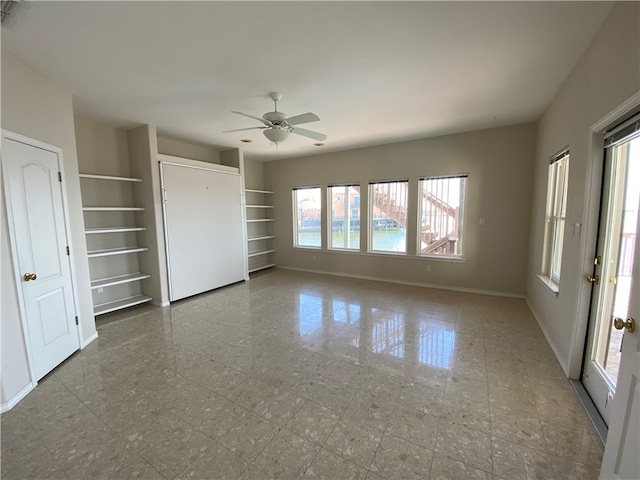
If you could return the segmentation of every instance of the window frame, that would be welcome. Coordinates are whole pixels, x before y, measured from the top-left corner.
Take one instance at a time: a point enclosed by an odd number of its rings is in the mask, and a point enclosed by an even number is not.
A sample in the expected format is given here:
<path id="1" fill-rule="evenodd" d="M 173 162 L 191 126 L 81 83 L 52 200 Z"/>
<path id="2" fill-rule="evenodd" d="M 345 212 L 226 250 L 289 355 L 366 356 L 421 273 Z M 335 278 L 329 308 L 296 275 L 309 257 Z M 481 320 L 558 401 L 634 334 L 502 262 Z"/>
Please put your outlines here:
<path id="1" fill-rule="evenodd" d="M 294 248 L 318 250 L 322 249 L 322 217 L 323 213 L 322 192 L 322 188 L 317 185 L 312 186 L 292 187 L 292 214 L 293 246 Z M 320 210 L 318 222 L 320 227 L 319 244 L 317 245 L 308 245 L 300 244 L 299 239 L 299 228 L 298 221 L 299 217 L 298 206 L 297 192 L 303 190 L 318 190 L 319 194 L 319 202 Z"/>
<path id="2" fill-rule="evenodd" d="M 465 218 L 466 212 L 467 190 L 469 173 L 461 173 L 459 174 L 423 176 L 419 178 L 418 185 L 417 212 L 417 220 L 416 224 L 417 228 L 416 255 L 423 258 L 442 259 L 464 259 Z M 423 208 L 422 194 L 424 191 L 424 182 L 430 180 L 446 180 L 449 179 L 463 179 L 464 181 L 460 193 L 460 203 L 457 219 L 458 224 L 457 228 L 458 232 L 457 249 L 458 253 L 422 253 L 422 248 Z"/>
<path id="3" fill-rule="evenodd" d="M 561 277 L 561 270 L 566 224 L 566 214 L 568 194 L 570 155 L 569 148 L 566 148 L 550 158 L 547 187 L 547 200 L 545 210 L 545 224 L 542 269 L 541 275 L 547 278 L 553 288 L 558 289 Z"/>
<path id="4" fill-rule="evenodd" d="M 358 225 L 357 229 L 359 241 L 357 247 L 351 247 L 347 246 L 341 247 L 333 247 L 333 224 L 334 220 L 333 199 L 333 188 L 342 188 L 349 189 L 354 187 L 358 189 L 358 198 L 361 198 L 362 193 L 360 183 L 352 182 L 354 183 L 348 183 L 328 184 L 327 189 L 327 250 L 334 251 L 361 252 L 361 220 L 362 212 L 360 208 L 361 201 L 357 202 L 359 211 L 358 220 Z M 343 222 L 349 221 L 349 227 L 350 229 L 353 214 L 350 201 L 351 198 L 348 189 L 345 196 L 341 201 L 346 202 L 344 210 L 345 214 Z"/>
<path id="5" fill-rule="evenodd" d="M 374 254 L 408 256 L 408 236 L 407 236 L 409 216 L 409 189 L 410 187 L 408 178 L 401 179 L 370 181 L 368 183 L 368 226 L 367 253 Z M 393 183 L 406 184 L 405 205 L 405 226 L 403 227 L 405 231 L 404 242 L 404 250 L 400 251 L 390 250 L 378 250 L 373 248 L 375 226 L 374 221 L 374 217 L 375 205 L 375 195 L 373 191 L 376 185 L 389 184 Z M 390 219 L 395 223 L 397 224 L 396 220 Z"/>

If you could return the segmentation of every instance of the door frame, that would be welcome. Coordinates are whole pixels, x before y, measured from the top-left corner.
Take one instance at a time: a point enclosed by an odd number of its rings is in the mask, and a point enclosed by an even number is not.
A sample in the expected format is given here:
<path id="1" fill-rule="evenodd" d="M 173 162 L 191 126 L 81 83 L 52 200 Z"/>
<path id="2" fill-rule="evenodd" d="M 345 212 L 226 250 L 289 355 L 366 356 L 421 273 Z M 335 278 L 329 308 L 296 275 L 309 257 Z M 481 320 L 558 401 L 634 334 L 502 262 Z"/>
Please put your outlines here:
<path id="1" fill-rule="evenodd" d="M 584 236 L 582 255 L 583 262 L 580 270 L 583 279 L 593 272 L 593 263 L 597 245 L 600 212 L 602 177 L 604 162 L 604 132 L 640 110 L 640 92 L 639 90 L 620 105 L 591 126 L 589 130 L 589 140 L 587 172 L 584 197 L 585 210 L 583 216 L 582 232 Z M 585 281 L 580 282 L 578 292 L 575 326 L 570 345 L 570 355 L 568 361 L 568 378 L 579 381 L 581 377 L 588 331 L 588 325 L 591 302 L 591 285 Z"/>
<path id="2" fill-rule="evenodd" d="M 16 247 L 16 235 L 13 218 L 13 212 L 9 190 L 9 180 L 3 171 L 4 200 L 7 218 L 9 239 L 15 288 L 27 359 L 31 381 L 31 388 L 27 391 L 22 390 L 19 394 L 25 392 L 22 397 L 11 399 L 11 407 L 38 384 L 36 377 L 33 360 L 34 356 L 31 348 L 30 335 L 26 314 L 25 298 L 24 297 Z M 65 183 L 64 159 L 62 149 L 57 147 L 7 130 L 1 129 L 1 141 L 10 140 L 51 152 L 57 156 L 58 167 L 62 180 L 61 184 L 62 204 L 65 234 L 70 251 L 67 257 L 70 271 L 71 292 L 73 300 L 74 315 L 78 318 L 80 309 L 78 299 L 78 292 L 75 265 L 74 251 L 69 219 L 69 207 Z M 82 346 L 82 321 L 76 325 L 76 333 L 78 345 L 78 351 Z M 0 163 L 4 166 L 4 157 L 0 151 Z"/>

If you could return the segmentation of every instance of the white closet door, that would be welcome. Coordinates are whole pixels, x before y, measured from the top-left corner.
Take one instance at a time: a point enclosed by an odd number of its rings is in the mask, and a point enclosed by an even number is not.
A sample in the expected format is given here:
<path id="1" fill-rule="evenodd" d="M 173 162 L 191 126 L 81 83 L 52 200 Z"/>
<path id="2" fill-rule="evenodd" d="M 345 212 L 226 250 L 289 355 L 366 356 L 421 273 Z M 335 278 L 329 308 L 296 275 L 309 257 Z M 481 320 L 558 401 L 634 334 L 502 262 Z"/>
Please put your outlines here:
<path id="1" fill-rule="evenodd" d="M 164 193 L 165 230 L 169 271 L 170 300 L 173 301 L 233 283 L 244 280 L 243 237 L 240 175 L 195 167 L 161 163 Z"/>

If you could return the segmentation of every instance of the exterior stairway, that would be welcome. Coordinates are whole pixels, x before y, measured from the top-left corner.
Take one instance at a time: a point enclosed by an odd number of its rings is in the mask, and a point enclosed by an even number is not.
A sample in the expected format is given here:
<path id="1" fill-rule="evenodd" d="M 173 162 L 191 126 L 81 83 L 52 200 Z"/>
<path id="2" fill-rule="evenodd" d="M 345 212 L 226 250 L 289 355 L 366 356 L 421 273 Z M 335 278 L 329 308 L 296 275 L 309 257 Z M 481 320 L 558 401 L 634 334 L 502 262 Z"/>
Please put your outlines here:
<path id="1" fill-rule="evenodd" d="M 454 254 L 458 237 L 458 222 L 459 210 L 453 207 L 432 193 L 423 191 L 424 206 L 422 228 L 420 234 L 422 254 L 449 253 Z M 374 207 L 398 224 L 402 229 L 407 227 L 407 207 L 406 203 L 408 196 L 407 192 L 408 184 L 402 182 L 379 185 L 373 199 Z"/>

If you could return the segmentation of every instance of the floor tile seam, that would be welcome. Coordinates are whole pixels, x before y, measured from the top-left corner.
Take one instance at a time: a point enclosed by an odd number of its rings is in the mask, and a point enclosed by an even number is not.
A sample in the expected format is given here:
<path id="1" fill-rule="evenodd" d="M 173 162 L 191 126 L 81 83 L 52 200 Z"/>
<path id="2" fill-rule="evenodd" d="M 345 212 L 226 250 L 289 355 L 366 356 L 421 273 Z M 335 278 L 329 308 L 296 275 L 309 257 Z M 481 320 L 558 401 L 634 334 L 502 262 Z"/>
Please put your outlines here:
<path id="1" fill-rule="evenodd" d="M 536 410 L 536 414 L 539 421 L 542 432 L 542 436 L 544 443 L 546 451 L 547 456 L 550 461 L 550 455 L 551 455 L 550 451 L 549 442 L 545 433 L 545 429 L 542 419 L 541 421 L 540 408 L 538 402 L 534 400 L 534 406 Z M 555 470 L 551 463 L 551 467 L 555 475 Z"/>
<path id="2" fill-rule="evenodd" d="M 186 466 L 186 467 L 172 478 L 184 478 L 180 475 L 185 472 L 194 464 L 204 456 L 214 445 L 224 449 L 235 457 L 241 460 L 243 464 L 247 467 L 241 471 L 244 472 L 251 464 L 251 462 L 248 462 L 244 459 L 233 452 L 227 447 L 221 443 L 216 440 L 211 439 L 213 440 L 213 445 L 208 446 L 200 455 Z M 167 478 L 152 465 L 149 461 L 145 459 L 141 455 L 141 458 L 157 471 L 165 478 Z M 203 433 L 203 435 L 207 435 Z"/>
<path id="3" fill-rule="evenodd" d="M 438 418 L 443 420 L 443 421 L 451 423 L 458 426 L 464 427 L 468 429 L 486 435 L 490 435 L 491 437 L 491 433 L 474 426 L 464 424 L 449 420 L 445 417 L 441 416 Z"/>
<path id="4" fill-rule="evenodd" d="M 137 455 L 139 457 L 161 474 L 165 478 L 167 477 L 161 473 L 151 462 L 151 461 L 144 457 L 143 454 L 151 451 L 155 451 L 157 447 L 161 442 L 154 442 L 154 446 L 151 447 L 143 451 L 133 452 L 133 455 Z M 212 440 L 212 444 L 208 445 L 199 455 L 182 470 L 178 473 L 181 473 L 191 466 L 194 463 L 202 457 L 211 447 L 216 442 Z M 193 428 L 199 433 L 201 433 L 198 429 Z M 165 439 L 169 437 L 168 436 L 163 438 Z M 127 467 L 123 467 L 123 469 Z"/>
<path id="5" fill-rule="evenodd" d="M 41 438 L 37 434 L 37 432 L 35 432 L 41 447 L 43 447 L 49 454 L 54 464 L 59 472 L 61 472 L 68 480 L 69 476 L 66 473 L 60 461 L 56 459 L 51 450 Z M 23 459 L 18 460 L 20 461 L 15 461 L 8 464 L 15 463 L 20 465 L 24 464 Z M 0 471 L 0 479 L 3 476 L 1 470 L 5 470 L 3 467 Z M 0 462 L 0 467 L 2 467 L 6 464 L 4 462 Z M 32 426 L 29 424 L 30 428 Z"/>
<path id="6" fill-rule="evenodd" d="M 493 446 L 493 439 L 503 442 L 506 442 L 512 445 L 544 453 L 549 454 L 546 443 L 544 449 L 538 448 L 523 444 L 517 442 L 507 438 L 502 437 L 497 435 L 492 432 L 490 435 Z"/>
<path id="7" fill-rule="evenodd" d="M 142 461 L 149 467 L 151 468 L 160 475 L 160 477 L 165 479 L 170 480 L 164 475 L 153 465 L 147 460 L 142 457 L 139 453 L 136 453 L 136 456 Z M 132 464 L 128 464 L 124 465 L 115 472 L 115 474 L 117 474 L 128 467 Z"/>
<path id="8" fill-rule="evenodd" d="M 248 414 L 253 412 L 251 410 L 245 409 L 249 411 L 246 413 L 224 431 L 224 433 L 215 438 L 206 433 L 198 426 L 193 423 L 195 423 L 193 419 L 189 420 L 183 417 L 176 415 L 176 417 L 183 421 L 196 430 L 200 433 L 211 439 L 212 441 L 216 442 L 229 431 L 244 419 Z M 166 437 L 163 437 L 163 441 Z"/>
<path id="9" fill-rule="evenodd" d="M 61 381 L 58 378 L 57 381 L 75 398 L 90 412 L 112 433 L 115 438 L 117 436 L 118 432 L 114 429 L 102 419 L 102 417 L 92 410 L 90 406 L 88 405 L 81 399 L 68 387 Z M 33 426 L 28 417 L 30 417 L 26 414 L 25 416 L 31 427 L 35 430 Z M 79 426 L 63 433 L 66 434 L 70 433 L 77 428 L 79 428 Z M 48 451 L 49 449 L 41 438 L 39 437 L 40 440 Z M 93 451 L 96 447 L 89 451 Z M 53 456 L 52 452 L 50 452 L 52 455 Z"/>
<path id="10" fill-rule="evenodd" d="M 552 472 L 553 470 L 555 475 L 555 472 L 551 463 L 551 456 L 548 451 L 548 449 L 543 450 L 537 449 L 524 445 L 523 445 L 507 440 L 492 435 L 491 447 L 492 449 L 492 456 L 493 454 L 493 447 L 494 443 L 493 440 L 495 439 L 502 442 L 508 443 L 509 445 L 536 452 L 546 454 L 547 463 L 551 466 Z M 495 465 L 493 470 L 495 471 Z"/>
<path id="11" fill-rule="evenodd" d="M 583 461 L 579 461 L 575 456 L 562 455 L 562 454 L 555 452 L 552 454 L 548 439 L 543 426 L 543 437 L 547 446 L 547 454 L 550 456 L 554 456 L 568 460 L 572 462 L 590 466 L 597 468 L 601 467 L 601 461 L 597 464 L 591 464 Z M 582 433 L 595 437 L 596 436 L 589 433 L 585 431 L 575 430 L 576 431 Z M 593 439 L 599 443 L 599 440 L 596 438 Z"/>
<path id="12" fill-rule="evenodd" d="M 286 421 L 282 427 L 286 427 L 286 426 L 289 422 L 300 410 L 303 407 L 307 400 L 297 395 L 295 396 L 304 400 L 298 407 L 293 410 L 293 412 Z M 266 401 L 266 398 L 262 400 L 252 409 L 249 411 L 255 413 L 265 418 L 266 420 L 266 417 L 265 417 L 256 411 L 257 408 Z M 271 421 L 273 422 L 271 423 L 277 423 L 275 422 Z M 286 392 L 289 393 L 291 392 Z"/>
<path id="13" fill-rule="evenodd" d="M 455 462 L 461 463 L 462 464 L 470 468 L 475 470 L 479 470 L 486 473 L 490 475 L 495 475 L 493 472 L 493 460 L 492 462 L 492 469 L 490 470 L 473 465 L 470 464 L 463 461 L 459 459 L 457 459 L 445 454 L 437 452 L 434 452 L 434 461 L 435 459 L 435 455 L 440 455 L 438 456 L 444 457 Z M 493 451 L 491 455 L 492 459 L 493 459 Z"/>
<path id="14" fill-rule="evenodd" d="M 476 428 L 452 422 L 444 418 L 441 418 L 441 421 L 448 422 L 453 424 L 459 427 L 465 428 L 489 437 L 490 451 L 491 451 L 489 461 L 490 461 L 492 470 L 494 465 L 493 456 L 493 452 L 492 443 L 493 436 L 485 431 L 479 430 Z M 487 470 L 464 462 L 464 461 L 458 459 L 454 459 L 454 460 L 469 466 L 472 468 L 484 471 L 493 474 Z M 438 426 L 438 438 L 439 440 L 440 427 L 440 423 Z M 437 444 L 434 452 L 443 455 L 442 453 L 437 451 Z M 449 458 L 453 458 L 446 455 Z"/>

